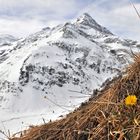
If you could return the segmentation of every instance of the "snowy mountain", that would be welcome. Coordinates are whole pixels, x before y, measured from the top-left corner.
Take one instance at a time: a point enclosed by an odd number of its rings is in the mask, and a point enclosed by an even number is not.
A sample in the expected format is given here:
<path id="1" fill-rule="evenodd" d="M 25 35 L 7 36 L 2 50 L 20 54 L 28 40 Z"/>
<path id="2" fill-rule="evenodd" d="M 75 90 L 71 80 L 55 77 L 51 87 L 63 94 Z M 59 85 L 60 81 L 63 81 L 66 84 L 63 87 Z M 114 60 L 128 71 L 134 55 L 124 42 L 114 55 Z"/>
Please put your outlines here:
<path id="1" fill-rule="evenodd" d="M 12 45 L 12 43 L 18 40 L 18 39 L 11 35 L 5 34 L 0 34 L 0 46 L 7 46 Z"/>
<path id="2" fill-rule="evenodd" d="M 121 75 L 122 70 L 130 63 L 132 62 L 132 54 L 139 51 L 140 44 L 136 41 L 125 39 L 121 39 L 99 24 L 89 15 L 85 13 L 72 23 L 69 22 L 52 28 L 47 27 L 38 32 L 23 39 L 21 39 L 15 42 L 7 49 L 0 49 L 0 110 L 1 114 L 7 114 L 0 117 L 2 121 L 10 119 L 13 117 L 22 116 L 26 114 L 47 114 L 47 120 L 52 119 L 52 116 L 58 116 L 72 110 L 76 107 L 80 105 L 80 103 L 88 99 L 94 93 L 93 91 L 100 88 L 102 84 L 116 76 Z"/>

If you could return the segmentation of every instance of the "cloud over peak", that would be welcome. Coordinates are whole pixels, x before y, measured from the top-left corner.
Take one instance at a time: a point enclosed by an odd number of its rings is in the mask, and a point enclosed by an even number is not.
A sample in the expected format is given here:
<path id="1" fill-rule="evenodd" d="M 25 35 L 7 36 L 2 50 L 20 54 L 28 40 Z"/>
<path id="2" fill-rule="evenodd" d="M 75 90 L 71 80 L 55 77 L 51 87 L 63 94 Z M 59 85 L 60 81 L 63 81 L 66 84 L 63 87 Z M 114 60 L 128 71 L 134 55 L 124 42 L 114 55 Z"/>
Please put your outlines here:
<path id="1" fill-rule="evenodd" d="M 35 32 L 46 26 L 54 26 L 60 23 L 62 23 L 66 21 L 71 20 L 85 12 L 87 12 L 100 23 L 104 26 L 105 26 L 118 35 L 120 35 L 123 37 L 129 38 L 136 39 L 140 40 L 139 34 L 140 32 L 139 26 L 139 22 L 140 22 L 132 6 L 131 5 L 129 0 L 123 0 L 119 1 L 113 0 L 78 0 L 36 0 L 32 1 L 26 0 L 0 0 L 0 33 L 6 33 L 18 36 L 25 36 Z M 139 0 L 132 0 L 135 4 L 138 10 L 139 8 L 140 10 L 140 4 Z"/>

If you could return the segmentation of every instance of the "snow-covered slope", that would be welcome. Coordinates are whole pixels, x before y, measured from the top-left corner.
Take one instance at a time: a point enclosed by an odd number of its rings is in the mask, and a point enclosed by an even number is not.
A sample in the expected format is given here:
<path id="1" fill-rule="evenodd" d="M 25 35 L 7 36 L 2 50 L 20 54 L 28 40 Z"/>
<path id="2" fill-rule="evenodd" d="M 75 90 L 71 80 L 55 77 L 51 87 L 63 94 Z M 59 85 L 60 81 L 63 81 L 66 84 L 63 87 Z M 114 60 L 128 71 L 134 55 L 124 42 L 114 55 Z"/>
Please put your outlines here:
<path id="1" fill-rule="evenodd" d="M 53 28 L 44 28 L 43 30 L 24 39 L 20 39 L 7 49 L 5 50 L 0 50 L 0 113 L 5 115 L 0 116 L 0 119 L 5 122 L 13 116 L 22 116 L 26 114 L 46 114 L 48 120 L 55 116 L 55 117 L 72 110 L 82 102 L 89 98 L 89 95 L 92 94 L 94 89 L 100 88 L 105 81 L 121 74 L 121 70 L 129 63 L 132 61 L 132 52 L 138 52 L 140 45 L 135 41 L 122 39 L 116 36 L 104 27 L 99 24 L 87 14 L 84 14 L 72 23 L 66 23 L 62 25 L 59 25 Z M 10 113 L 10 116 L 6 115 Z"/>
<path id="2" fill-rule="evenodd" d="M 0 34 L 0 46 L 8 46 L 12 45 L 12 43 L 18 40 L 18 39 L 11 35 L 5 34 Z"/>

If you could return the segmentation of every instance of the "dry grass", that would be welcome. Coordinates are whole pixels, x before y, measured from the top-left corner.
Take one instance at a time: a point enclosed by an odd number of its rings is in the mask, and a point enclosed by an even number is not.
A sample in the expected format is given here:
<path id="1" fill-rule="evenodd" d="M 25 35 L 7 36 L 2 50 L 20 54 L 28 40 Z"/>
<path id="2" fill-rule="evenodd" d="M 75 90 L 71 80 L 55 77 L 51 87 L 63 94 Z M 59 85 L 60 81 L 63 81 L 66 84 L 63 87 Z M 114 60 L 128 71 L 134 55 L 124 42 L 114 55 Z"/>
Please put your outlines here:
<path id="1" fill-rule="evenodd" d="M 116 80 L 103 90 L 101 95 L 97 99 L 92 98 L 86 103 L 78 109 L 71 113 L 67 115 L 67 117 L 57 121 L 48 123 L 41 126 L 36 126 L 31 128 L 23 133 L 20 138 L 13 137 L 9 140 L 140 140 L 140 56 L 135 56 L 135 62 L 127 68 L 126 73 L 123 77 Z M 129 94 L 137 95 L 135 96 L 138 98 L 137 105 L 129 107 L 124 104 L 124 100 Z"/>

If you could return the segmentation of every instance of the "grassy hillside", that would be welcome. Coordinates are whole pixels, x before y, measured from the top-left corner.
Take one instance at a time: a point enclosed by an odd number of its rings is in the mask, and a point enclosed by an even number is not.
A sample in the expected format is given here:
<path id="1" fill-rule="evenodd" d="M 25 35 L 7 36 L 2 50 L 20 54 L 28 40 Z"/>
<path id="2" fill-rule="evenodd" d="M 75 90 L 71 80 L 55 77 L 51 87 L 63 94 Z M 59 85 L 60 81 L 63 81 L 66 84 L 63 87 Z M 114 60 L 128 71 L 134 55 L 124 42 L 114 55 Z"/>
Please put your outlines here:
<path id="1" fill-rule="evenodd" d="M 91 98 L 87 103 L 82 104 L 80 108 L 69 114 L 64 118 L 60 120 L 54 122 L 50 122 L 41 126 L 35 126 L 26 131 L 22 132 L 20 138 L 13 137 L 9 140 L 140 140 L 140 56 L 135 56 L 135 62 L 126 69 L 126 73 L 121 77 L 117 79 L 110 84 L 105 87 L 105 89 L 101 91 L 99 96 L 95 98 Z"/>

